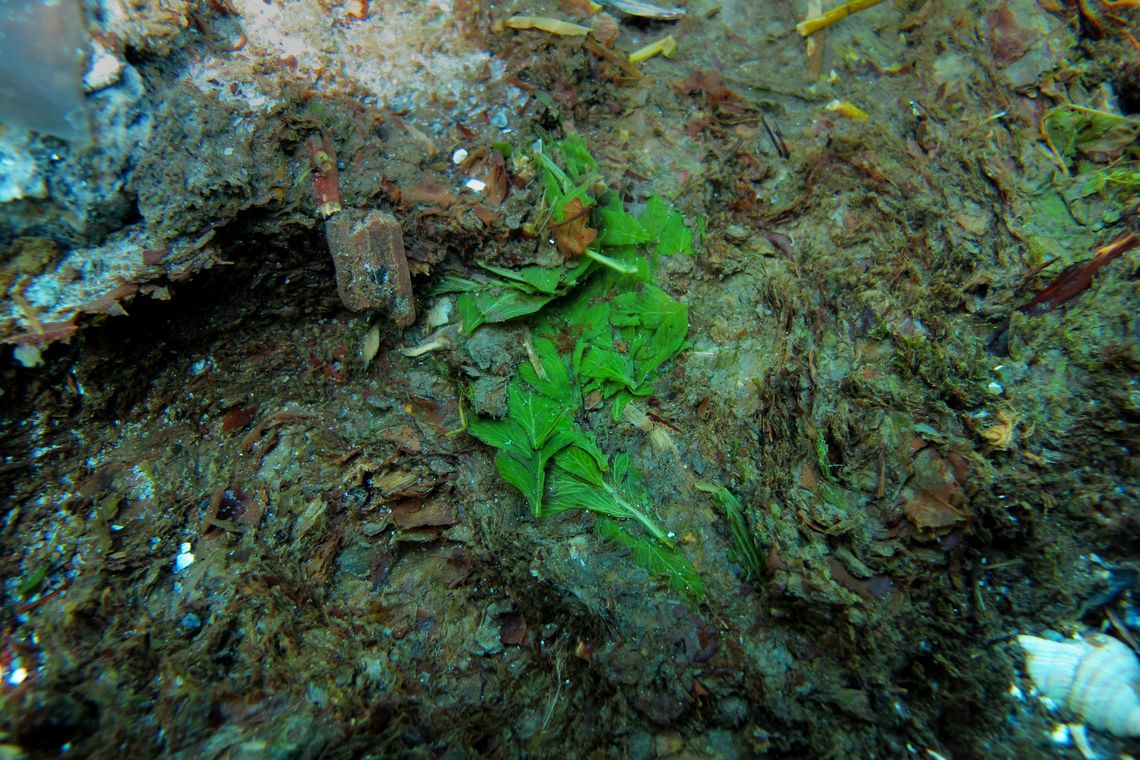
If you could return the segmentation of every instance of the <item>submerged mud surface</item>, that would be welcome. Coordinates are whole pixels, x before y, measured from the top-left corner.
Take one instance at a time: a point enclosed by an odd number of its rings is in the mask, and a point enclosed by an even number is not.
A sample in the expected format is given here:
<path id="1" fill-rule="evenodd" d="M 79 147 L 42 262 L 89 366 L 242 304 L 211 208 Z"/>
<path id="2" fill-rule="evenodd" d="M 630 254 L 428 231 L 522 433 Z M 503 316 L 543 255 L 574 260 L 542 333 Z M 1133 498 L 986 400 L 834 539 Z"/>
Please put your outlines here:
<path id="1" fill-rule="evenodd" d="M 45 364 L 30 369 L 7 357 L 3 366 L 3 623 L 0 725 L 13 752 L 36 756 L 317 757 L 1080 757 L 1078 749 L 1050 738 L 1058 721 L 1030 693 L 1014 635 L 1106 629 L 1125 639 L 1139 627 L 1134 604 L 1140 508 L 1137 250 L 1096 258 L 1112 242 L 1137 232 L 1137 145 L 1136 8 L 1026 1 L 880 4 L 804 41 L 794 28 L 807 9 L 796 3 L 692 3 L 678 23 L 590 16 L 579 2 L 438 6 L 492 65 L 456 77 L 457 96 L 404 107 L 304 83 L 273 83 L 280 104 L 247 119 L 234 156 L 230 104 L 188 85 L 156 92 L 154 141 L 127 184 L 149 239 L 170 243 L 131 292 L 79 312 L 68 342 L 29 338 Z M 634 210 L 661 195 L 697 230 L 695 250 L 658 261 L 659 287 L 689 307 L 688 345 L 643 400 L 655 438 L 588 399 L 588 427 L 606 453 L 625 452 L 644 477 L 650 503 L 706 586 L 703 598 L 682 593 L 642 569 L 581 510 L 537 520 L 495 468 L 494 452 L 463 431 L 474 414 L 504 413 L 509 376 L 526 360 L 532 318 L 462 330 L 454 295 L 435 292 L 443 276 L 553 261 L 534 143 L 583 136 L 605 181 Z M 418 321 L 402 331 L 385 311 L 349 313 L 340 302 L 304 143 L 315 134 L 335 143 L 345 207 L 389 211 L 401 225 Z M 739 499 L 763 565 L 750 575 L 722 509 L 701 484 L 724 486 Z M 512 11 L 592 24 L 588 39 L 495 26 Z M 46 272 L 63 253 L 31 255 L 39 229 L 10 247 L 9 299 L 22 281 L 15 262 Z M 181 57 L 139 45 L 137 64 L 152 83 L 177 80 Z M 669 33 L 678 50 L 630 68 L 625 55 Z M 1098 752 L 1137 752 L 1135 741 L 1092 732 Z M 185 44 L 220 44 L 203 21 Z"/>

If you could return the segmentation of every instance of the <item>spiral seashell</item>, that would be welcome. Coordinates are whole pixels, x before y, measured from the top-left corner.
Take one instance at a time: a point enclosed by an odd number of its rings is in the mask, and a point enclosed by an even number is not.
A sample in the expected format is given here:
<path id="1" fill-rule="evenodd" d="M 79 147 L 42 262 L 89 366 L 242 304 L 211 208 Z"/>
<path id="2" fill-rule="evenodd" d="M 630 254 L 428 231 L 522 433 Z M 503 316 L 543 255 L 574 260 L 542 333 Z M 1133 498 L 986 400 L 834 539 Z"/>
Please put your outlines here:
<path id="1" fill-rule="evenodd" d="M 1121 737 L 1140 737 L 1140 662 L 1130 648 L 1113 637 L 1097 633 L 1083 639 L 1059 642 L 1026 635 L 1017 636 L 1027 655 L 1027 671 L 1040 693 L 1077 716 L 1093 728 L 1104 730 Z"/>

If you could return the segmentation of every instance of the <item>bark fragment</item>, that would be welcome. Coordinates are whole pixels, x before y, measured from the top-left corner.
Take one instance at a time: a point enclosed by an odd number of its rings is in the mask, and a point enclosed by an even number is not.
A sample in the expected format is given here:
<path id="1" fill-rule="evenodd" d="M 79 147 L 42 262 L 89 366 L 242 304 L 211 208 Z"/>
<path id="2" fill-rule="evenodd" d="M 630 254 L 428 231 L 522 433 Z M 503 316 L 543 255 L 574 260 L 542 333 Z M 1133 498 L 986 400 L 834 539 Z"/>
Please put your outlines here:
<path id="1" fill-rule="evenodd" d="M 326 235 L 335 266 L 338 292 L 344 305 L 351 310 L 388 309 L 398 327 L 407 327 L 415 321 L 415 306 L 400 225 L 391 213 L 372 210 L 346 209 L 325 222 Z"/>

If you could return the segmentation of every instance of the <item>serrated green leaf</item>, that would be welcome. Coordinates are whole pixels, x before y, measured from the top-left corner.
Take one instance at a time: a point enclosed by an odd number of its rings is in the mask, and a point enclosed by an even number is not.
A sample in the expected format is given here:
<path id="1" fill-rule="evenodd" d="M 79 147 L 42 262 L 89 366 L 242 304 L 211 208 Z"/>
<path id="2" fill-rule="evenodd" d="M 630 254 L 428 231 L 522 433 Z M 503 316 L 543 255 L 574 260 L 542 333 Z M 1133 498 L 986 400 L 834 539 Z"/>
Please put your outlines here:
<path id="1" fill-rule="evenodd" d="M 492 265 L 480 262 L 481 267 L 508 280 L 528 286 L 536 292 L 546 294 L 554 294 L 557 290 L 564 271 L 560 268 L 550 268 L 538 266 L 529 266 L 516 270 Z"/>
<path id="2" fill-rule="evenodd" d="M 585 482 L 596 487 L 602 487 L 604 483 L 602 471 L 593 455 L 580 447 L 572 445 L 565 448 L 554 457 L 555 465 Z"/>
<path id="3" fill-rule="evenodd" d="M 612 300 L 610 321 L 617 326 L 639 325 L 655 329 L 665 320 L 680 314 L 687 318 L 687 306 L 671 297 L 658 287 L 650 284 L 643 284 L 634 291 L 620 294 Z"/>
<path id="4" fill-rule="evenodd" d="M 593 381 L 604 381 L 608 380 L 632 389 L 637 384 L 633 376 L 633 372 L 628 359 L 624 356 L 613 351 L 591 346 L 582 359 L 580 369 L 580 373 L 583 378 Z M 586 387 L 591 388 L 602 384 L 599 382 L 587 382 Z"/>
<path id="5" fill-rule="evenodd" d="M 693 254 L 693 233 L 686 225 L 683 217 L 679 212 L 670 211 L 664 222 L 657 239 L 656 252 L 660 255 L 672 255 L 680 253 Z"/>
<path id="6" fill-rule="evenodd" d="M 568 372 L 553 343 L 546 338 L 534 338 L 531 343 L 542 370 L 542 375 L 529 363 L 519 364 L 519 372 L 522 379 L 541 393 L 568 406 L 577 406 L 576 393 Z"/>
<path id="7" fill-rule="evenodd" d="M 527 433 L 516 421 L 509 419 L 498 420 L 494 419 L 475 419 L 468 422 L 467 432 L 484 443 L 495 448 L 504 450 L 516 457 L 523 460 L 527 459 L 533 450 L 529 444 Z"/>
<path id="8" fill-rule="evenodd" d="M 544 488 L 545 475 L 543 467 L 538 464 L 538 454 L 533 452 L 531 457 L 525 461 L 520 460 L 500 449 L 496 454 L 494 461 L 500 474 L 503 479 L 520 491 L 529 504 L 532 514 L 537 517 L 543 513 L 543 506 L 542 499 Z"/>
<path id="9" fill-rule="evenodd" d="M 664 200 L 657 196 L 651 196 L 646 203 L 646 207 L 639 220 L 653 241 L 656 241 L 655 252 L 659 255 L 672 255 L 678 253 L 691 253 L 693 249 L 693 233 L 685 224 L 683 215 L 669 206 Z"/>
<path id="10" fill-rule="evenodd" d="M 549 460 L 569 445 L 577 443 L 583 435 L 580 430 L 572 426 L 565 426 L 556 430 L 544 444 L 539 452 L 539 464 L 544 468 Z"/>
<path id="11" fill-rule="evenodd" d="M 482 324 L 503 322 L 536 312 L 556 297 L 556 295 L 528 293 L 501 283 L 492 283 L 477 291 L 461 295 L 457 302 L 465 333 L 470 334 Z"/>
<path id="12" fill-rule="evenodd" d="M 509 385 L 507 391 L 507 401 L 509 418 L 515 422 L 527 433 L 529 447 L 536 450 L 542 447 L 547 440 L 560 426 L 567 427 L 574 424 L 568 408 L 559 402 L 523 388 L 517 380 Z"/>
<path id="13" fill-rule="evenodd" d="M 677 355 L 685 345 L 688 328 L 687 314 L 669 315 L 656 330 L 652 339 L 637 349 L 633 356 L 636 369 L 636 378 L 639 386 L 647 382 L 651 374 L 663 364 Z"/>
<path id="14" fill-rule="evenodd" d="M 628 510 L 608 493 L 604 487 L 585 482 L 563 469 L 557 467 L 551 471 L 550 484 L 550 494 L 544 505 L 544 514 L 552 514 L 573 509 L 584 509 L 588 511 L 617 518 L 630 517 Z"/>
<path id="15" fill-rule="evenodd" d="M 654 195 L 647 199 L 645 208 L 638 218 L 652 241 L 658 239 L 669 215 L 673 212 L 668 204 L 658 196 Z"/>
<path id="16" fill-rule="evenodd" d="M 619 196 L 612 192 L 608 194 L 607 202 L 596 210 L 598 232 L 597 246 L 604 247 L 638 245 L 648 242 L 652 239 L 638 220 L 626 212 Z"/>
<path id="17" fill-rule="evenodd" d="M 615 521 L 599 517 L 596 524 L 599 535 L 615 542 L 628 549 L 637 564 L 651 574 L 666 577 L 671 587 L 680 592 L 690 594 L 699 600 L 705 595 L 705 589 L 702 579 L 685 556 L 678 549 L 662 546 L 659 542 L 646 539 L 632 534 Z"/>

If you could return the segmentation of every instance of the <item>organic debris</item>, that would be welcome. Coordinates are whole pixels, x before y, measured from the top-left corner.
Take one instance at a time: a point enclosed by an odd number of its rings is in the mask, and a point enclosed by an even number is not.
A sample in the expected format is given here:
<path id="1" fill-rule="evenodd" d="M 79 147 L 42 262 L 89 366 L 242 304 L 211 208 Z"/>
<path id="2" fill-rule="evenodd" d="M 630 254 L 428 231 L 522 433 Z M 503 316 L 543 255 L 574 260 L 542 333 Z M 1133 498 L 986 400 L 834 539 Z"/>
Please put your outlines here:
<path id="1" fill-rule="evenodd" d="M 1126 230 L 1110 242 L 1098 248 L 1093 258 L 1087 261 L 1068 267 L 1030 300 L 1018 307 L 1019 311 L 1027 313 L 1037 313 L 1051 310 L 1068 302 L 1090 287 L 1094 276 L 1102 267 L 1136 247 L 1140 246 L 1140 237 Z"/>

